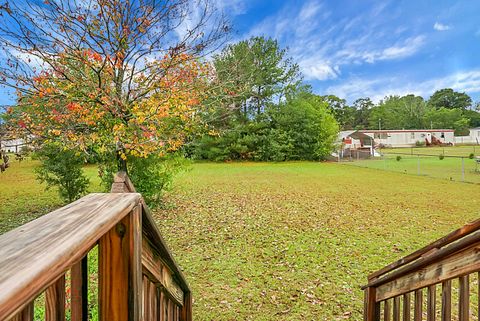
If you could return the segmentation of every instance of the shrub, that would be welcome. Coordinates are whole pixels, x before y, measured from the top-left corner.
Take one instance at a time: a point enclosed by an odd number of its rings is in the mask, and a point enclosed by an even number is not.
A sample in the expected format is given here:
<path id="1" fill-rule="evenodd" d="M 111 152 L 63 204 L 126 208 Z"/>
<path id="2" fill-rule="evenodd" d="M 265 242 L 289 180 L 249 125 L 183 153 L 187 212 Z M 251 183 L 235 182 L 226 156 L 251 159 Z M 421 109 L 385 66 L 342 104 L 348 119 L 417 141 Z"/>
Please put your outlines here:
<path id="1" fill-rule="evenodd" d="M 396 158 L 397 161 L 399 161 L 403 158 L 399 155 L 397 155 Z"/>
<path id="2" fill-rule="evenodd" d="M 82 154 L 70 149 L 64 150 L 61 146 L 55 145 L 44 145 L 41 150 L 37 152 L 37 158 L 41 161 L 41 165 L 36 169 L 37 179 L 46 184 L 46 189 L 57 186 L 60 197 L 66 202 L 71 202 L 79 198 L 85 194 L 89 185 L 89 180 L 84 174 L 82 168 L 85 162 Z"/>
<path id="3" fill-rule="evenodd" d="M 470 153 L 469 155 L 469 159 L 474 159 L 475 156 L 474 153 Z"/>
<path id="4" fill-rule="evenodd" d="M 184 157 L 177 155 L 170 155 L 166 157 L 152 155 L 146 158 L 132 157 L 127 159 L 127 163 L 128 175 L 134 185 L 137 192 L 141 193 L 149 207 L 154 208 L 162 205 L 162 197 L 164 192 L 170 188 L 175 174 L 183 170 L 187 167 L 188 162 Z M 112 162 L 108 163 L 103 162 L 99 167 L 99 175 L 106 191 L 109 191 L 113 182 L 113 178 L 118 170 L 116 163 Z"/>
<path id="5" fill-rule="evenodd" d="M 416 147 L 424 147 L 425 145 L 425 141 L 416 141 L 415 143 Z"/>
<path id="6" fill-rule="evenodd" d="M 439 155 L 439 160 L 443 160 L 445 156 L 442 154 Z"/>

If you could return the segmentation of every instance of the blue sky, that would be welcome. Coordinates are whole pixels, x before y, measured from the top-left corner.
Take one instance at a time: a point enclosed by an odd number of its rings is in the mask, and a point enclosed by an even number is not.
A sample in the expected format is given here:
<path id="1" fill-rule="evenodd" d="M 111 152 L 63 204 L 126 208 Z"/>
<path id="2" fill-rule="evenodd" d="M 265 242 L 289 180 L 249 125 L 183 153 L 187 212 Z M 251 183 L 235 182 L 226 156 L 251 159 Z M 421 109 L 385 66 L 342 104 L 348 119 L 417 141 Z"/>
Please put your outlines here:
<path id="1" fill-rule="evenodd" d="M 278 39 L 282 47 L 289 47 L 289 53 L 299 65 L 307 83 L 311 84 L 316 94 L 334 94 L 351 102 L 360 97 L 370 97 L 376 102 L 387 95 L 412 93 L 428 98 L 435 90 L 448 87 L 467 92 L 476 101 L 480 100 L 480 12 L 480 1 L 428 0 L 405 1 L 397 0 L 301 0 L 213 0 L 228 15 L 234 27 L 232 42 L 260 35 Z M 0 105 L 13 102 L 5 89 L 0 89 Z"/>
<path id="2" fill-rule="evenodd" d="M 447 87 L 466 92 L 476 101 L 480 99 L 480 14 L 480 0 L 455 1 L 429 0 L 404 1 L 338 0 L 272 1 L 234 0 L 223 0 L 222 5 L 230 15 L 235 29 L 234 40 L 244 39 L 258 34 L 278 39 L 281 45 L 289 48 L 289 53 L 299 64 L 305 79 L 318 94 L 335 94 L 350 101 L 367 96 L 377 101 L 388 95 L 413 93 L 427 98 L 436 90 Z"/>

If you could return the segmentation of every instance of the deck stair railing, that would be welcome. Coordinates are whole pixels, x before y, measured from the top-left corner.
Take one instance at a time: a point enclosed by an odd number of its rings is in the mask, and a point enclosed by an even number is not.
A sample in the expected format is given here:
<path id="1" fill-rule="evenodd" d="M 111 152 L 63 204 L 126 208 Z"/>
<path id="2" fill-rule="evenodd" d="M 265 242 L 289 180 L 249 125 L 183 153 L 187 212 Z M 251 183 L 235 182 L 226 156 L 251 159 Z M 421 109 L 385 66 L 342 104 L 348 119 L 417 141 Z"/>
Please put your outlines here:
<path id="1" fill-rule="evenodd" d="M 363 288 L 365 293 L 364 308 L 364 321 L 376 321 L 380 320 L 389 321 L 412 320 L 419 321 L 423 320 L 432 321 L 439 320 L 443 321 L 458 320 L 463 321 L 478 320 L 480 285 L 480 220 L 477 220 L 445 236 L 415 252 L 373 273 L 368 276 L 368 284 Z"/>
<path id="2" fill-rule="evenodd" d="M 89 281 L 87 254 L 95 248 L 98 254 L 98 319 L 102 321 L 151 321 L 156 320 L 169 321 L 192 320 L 192 298 L 189 286 L 159 232 L 148 208 L 129 180 L 125 173 L 120 173 L 115 177 L 111 193 L 94 193 L 0 236 L 0 320 L 30 321 L 34 319 L 34 305 L 43 304 L 46 321 L 63 321 L 66 317 L 66 287 L 68 289 L 70 321 L 88 321 L 92 304 L 88 298 L 92 286 Z"/>

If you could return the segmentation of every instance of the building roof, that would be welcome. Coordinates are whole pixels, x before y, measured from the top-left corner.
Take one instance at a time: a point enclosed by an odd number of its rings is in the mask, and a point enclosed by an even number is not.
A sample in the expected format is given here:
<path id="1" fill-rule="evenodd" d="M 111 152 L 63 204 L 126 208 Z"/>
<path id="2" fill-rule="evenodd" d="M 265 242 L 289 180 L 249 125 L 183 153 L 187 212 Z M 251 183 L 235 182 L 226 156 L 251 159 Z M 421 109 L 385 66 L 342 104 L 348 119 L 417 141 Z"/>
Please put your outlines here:
<path id="1" fill-rule="evenodd" d="M 397 130 L 359 130 L 359 132 L 366 133 L 400 133 L 405 132 L 403 133 L 418 132 L 454 132 L 454 129 L 405 129 L 399 130 L 395 129 Z"/>

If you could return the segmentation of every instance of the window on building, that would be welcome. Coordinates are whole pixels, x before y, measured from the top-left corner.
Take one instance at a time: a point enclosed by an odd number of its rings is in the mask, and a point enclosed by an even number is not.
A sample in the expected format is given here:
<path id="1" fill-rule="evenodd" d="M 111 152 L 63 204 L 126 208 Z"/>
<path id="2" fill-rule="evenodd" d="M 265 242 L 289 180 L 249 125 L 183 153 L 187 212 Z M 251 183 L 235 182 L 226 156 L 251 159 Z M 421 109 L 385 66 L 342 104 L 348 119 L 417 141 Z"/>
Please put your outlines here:
<path id="1" fill-rule="evenodd" d="M 441 138 L 445 138 L 445 133 L 442 132 L 441 134 Z"/>

